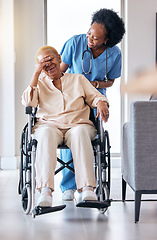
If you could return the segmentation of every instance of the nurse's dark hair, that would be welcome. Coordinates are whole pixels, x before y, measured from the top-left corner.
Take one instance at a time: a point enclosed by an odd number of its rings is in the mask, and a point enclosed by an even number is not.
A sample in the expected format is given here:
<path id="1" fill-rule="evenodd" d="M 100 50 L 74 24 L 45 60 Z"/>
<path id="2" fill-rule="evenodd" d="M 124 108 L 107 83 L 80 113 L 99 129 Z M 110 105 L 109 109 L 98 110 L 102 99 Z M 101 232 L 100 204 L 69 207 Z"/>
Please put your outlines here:
<path id="1" fill-rule="evenodd" d="M 125 32 L 125 28 L 123 20 L 118 15 L 115 11 L 108 9 L 104 9 L 106 8 L 102 9 L 101 9 L 93 13 L 92 18 L 91 26 L 94 22 L 95 22 L 99 24 L 105 25 L 104 26 L 107 32 L 107 34 L 106 38 L 108 38 L 108 40 L 106 44 L 107 47 L 112 47 L 117 44 L 121 41 Z"/>

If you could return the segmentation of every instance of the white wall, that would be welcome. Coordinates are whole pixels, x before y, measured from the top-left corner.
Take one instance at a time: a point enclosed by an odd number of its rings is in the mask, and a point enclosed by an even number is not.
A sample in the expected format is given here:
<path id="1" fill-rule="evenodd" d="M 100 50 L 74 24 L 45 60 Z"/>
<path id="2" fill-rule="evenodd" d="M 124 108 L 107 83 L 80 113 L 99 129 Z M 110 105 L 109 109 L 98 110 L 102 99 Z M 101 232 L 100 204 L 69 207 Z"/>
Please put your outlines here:
<path id="1" fill-rule="evenodd" d="M 35 62 L 35 56 L 37 51 L 39 47 L 43 45 L 44 32 L 43 27 L 43 0 L 14 0 L 14 4 L 15 14 L 14 18 L 15 36 L 15 52 L 16 56 L 15 69 L 15 107 L 16 105 L 15 112 L 16 112 L 15 117 L 15 127 L 16 131 L 15 138 L 15 145 L 16 143 L 15 149 L 16 155 L 19 155 L 19 144 L 21 132 L 23 127 L 26 122 L 26 117 L 24 114 L 24 108 L 21 103 L 21 96 L 23 91 L 29 84 L 34 70 Z"/>
<path id="2" fill-rule="evenodd" d="M 24 114 L 24 108 L 21 104 L 21 96 L 23 91 L 29 83 L 34 70 L 35 60 L 34 56 L 37 50 L 43 43 L 43 0 L 0 0 L 0 5 L 1 39 L 0 49 L 1 55 L 0 70 L 0 85 L 1 89 L 0 108 L 1 112 L 0 125 L 0 146 L 1 168 L 12 168 L 16 167 L 16 158 L 20 153 L 20 136 L 24 125 L 26 121 L 26 118 Z"/>
<path id="3" fill-rule="evenodd" d="M 24 123 L 25 125 L 26 118 L 24 114 L 24 109 L 21 103 L 21 95 L 23 91 L 28 84 L 32 75 L 35 62 L 34 57 L 36 51 L 43 43 L 43 0 L 0 0 L 0 27 L 1 32 L 0 45 L 1 56 L 0 65 L 0 109 L 1 113 L 0 122 L 0 156 L 4 161 L 8 162 L 8 166 L 11 167 L 13 159 L 19 154 L 20 136 Z M 157 11 L 157 0 L 151 0 L 147 1 L 139 0 L 124 0 L 125 6 L 125 13 L 127 13 L 126 21 L 127 27 L 127 33 L 125 37 L 128 45 L 125 44 L 125 54 L 127 58 L 125 59 L 126 65 L 125 67 L 126 71 L 125 76 L 134 74 L 137 70 L 151 65 L 155 65 L 155 14 Z M 14 48 L 16 53 L 16 61 L 14 66 Z M 127 105 L 129 108 L 130 101 L 133 99 L 129 98 Z M 138 95 L 134 99 L 139 97 Z"/>
<path id="4" fill-rule="evenodd" d="M 1 60 L 0 64 L 1 72 L 1 97 L 0 101 L 1 115 L 1 135 L 0 133 L 1 141 L 0 143 L 1 147 L 1 155 L 2 159 L 5 157 L 9 158 L 15 156 L 15 111 L 14 96 L 15 92 L 14 65 L 14 28 L 13 24 L 14 12 L 13 14 L 14 1 L 12 0 L 7 1 L 7 5 L 5 0 L 0 0 L 1 18 L 1 55 Z"/>
<path id="5" fill-rule="evenodd" d="M 155 54 L 156 48 L 155 44 L 156 38 L 156 24 L 157 0 L 142 1 L 144 0 L 124 0 L 125 8 L 125 20 L 127 28 L 125 39 L 125 46 L 124 50 L 125 64 L 124 71 L 125 69 L 125 80 L 127 80 L 127 77 L 133 76 L 135 74 L 139 71 L 145 70 L 147 68 L 155 66 Z M 131 101 L 143 99 L 144 100 L 149 98 L 149 96 L 135 95 L 137 96 L 129 96 L 124 109 L 127 113 L 124 120 L 127 121 L 129 117 L 129 110 Z"/>
<path id="6" fill-rule="evenodd" d="M 0 57 L 0 136 L 1 136 L 2 132 L 2 117 L 1 119 L 2 111 L 2 57 Z M 0 31 L 2 34 L 2 19 L 3 21 L 2 14 L 2 4 L 0 0 Z M 2 38 L 0 38 L 0 52 L 2 52 Z M 0 138 L 0 156 L 1 156 L 2 150 L 1 141 L 2 143 L 1 138 L 1 137 Z M 0 158 L 0 167 L 1 165 L 1 157 Z"/>

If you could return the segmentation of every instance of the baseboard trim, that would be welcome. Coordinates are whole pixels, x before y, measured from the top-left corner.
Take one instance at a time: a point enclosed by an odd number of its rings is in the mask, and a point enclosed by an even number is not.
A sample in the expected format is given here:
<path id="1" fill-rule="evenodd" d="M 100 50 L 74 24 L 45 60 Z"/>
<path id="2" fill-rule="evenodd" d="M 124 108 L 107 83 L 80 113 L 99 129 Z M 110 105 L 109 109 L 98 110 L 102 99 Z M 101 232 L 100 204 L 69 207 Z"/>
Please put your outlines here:
<path id="1" fill-rule="evenodd" d="M 111 167 L 114 168 L 121 168 L 121 157 L 112 157 L 111 155 Z"/>
<path id="2" fill-rule="evenodd" d="M 0 162 L 0 169 L 4 170 L 8 170 L 11 169 L 9 170 L 17 169 L 19 168 L 20 158 L 20 156 L 15 156 L 17 157 L 1 157 Z M 120 168 L 121 166 L 121 157 L 117 157 L 111 156 L 111 167 L 116 168 Z"/>
<path id="3" fill-rule="evenodd" d="M 19 156 L 15 156 L 17 157 L 1 157 L 0 165 L 0 169 L 3 170 L 14 170 L 18 168 L 19 158 Z"/>

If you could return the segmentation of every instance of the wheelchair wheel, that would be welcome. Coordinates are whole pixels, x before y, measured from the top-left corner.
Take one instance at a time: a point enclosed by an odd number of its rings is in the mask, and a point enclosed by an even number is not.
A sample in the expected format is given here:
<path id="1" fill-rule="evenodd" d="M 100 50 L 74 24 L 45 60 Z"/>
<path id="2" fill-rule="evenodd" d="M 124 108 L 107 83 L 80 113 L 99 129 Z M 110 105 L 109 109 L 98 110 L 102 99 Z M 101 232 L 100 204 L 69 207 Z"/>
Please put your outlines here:
<path id="1" fill-rule="evenodd" d="M 20 148 L 21 152 L 20 159 L 20 175 L 18 189 L 18 193 L 21 194 L 22 202 L 22 208 L 25 214 L 29 214 L 29 213 L 31 209 L 32 200 L 31 191 L 31 165 L 30 167 L 31 160 L 31 156 L 28 151 L 28 124 L 26 124 L 22 132 L 21 139 L 21 144 Z"/>
<path id="2" fill-rule="evenodd" d="M 28 169 L 30 169 L 30 167 L 28 167 L 28 166 L 30 162 L 30 155 L 28 155 L 28 151 L 27 147 L 28 141 L 28 124 L 26 124 L 22 132 L 21 138 L 20 153 L 20 165 L 19 178 L 18 193 L 21 194 L 22 194 L 23 190 L 23 187 L 27 184 L 25 184 L 28 180 L 26 178 L 26 173 Z"/>
<path id="3" fill-rule="evenodd" d="M 110 199 L 109 198 L 109 194 L 110 196 L 109 191 L 109 189 L 107 187 L 103 186 L 102 188 L 103 196 L 103 201 Z M 99 202 L 100 200 L 100 188 L 98 185 L 96 189 L 96 194 L 98 198 Z M 99 209 L 100 213 L 104 214 L 107 210 L 109 208 L 103 208 Z"/>
<path id="4" fill-rule="evenodd" d="M 22 207 L 25 214 L 28 215 L 30 213 L 32 200 L 31 193 L 31 188 L 29 184 L 25 184 L 27 185 L 23 188 L 22 195 Z"/>
<path id="5" fill-rule="evenodd" d="M 108 131 L 106 130 L 104 133 L 104 153 L 105 151 L 104 167 L 102 167 L 106 169 L 104 172 L 103 170 L 104 174 L 102 174 L 102 178 L 103 184 L 106 183 L 106 188 L 107 186 L 109 194 L 110 196 L 110 192 L 111 176 L 111 171 L 110 156 L 110 148 L 111 148 L 110 144 Z"/>
<path id="6" fill-rule="evenodd" d="M 97 183 L 96 191 L 95 191 L 98 198 L 98 201 L 105 201 L 109 200 L 110 192 L 110 151 L 110 147 L 108 131 L 105 131 L 103 134 L 103 144 L 101 141 L 100 145 L 98 144 L 97 148 L 97 152 L 95 160 L 95 175 Z M 98 210 L 102 213 L 105 213 L 108 207 L 106 208 L 100 209 Z"/>

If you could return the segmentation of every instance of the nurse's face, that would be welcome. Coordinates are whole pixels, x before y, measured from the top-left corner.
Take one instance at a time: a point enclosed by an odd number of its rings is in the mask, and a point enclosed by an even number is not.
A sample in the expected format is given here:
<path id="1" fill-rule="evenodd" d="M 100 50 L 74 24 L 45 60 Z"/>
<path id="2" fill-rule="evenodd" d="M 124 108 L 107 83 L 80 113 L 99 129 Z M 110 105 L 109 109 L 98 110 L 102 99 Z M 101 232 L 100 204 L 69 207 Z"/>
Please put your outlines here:
<path id="1" fill-rule="evenodd" d="M 86 35 L 88 42 L 88 47 L 94 50 L 95 49 L 96 49 L 104 47 L 104 44 L 106 44 L 108 40 L 106 37 L 107 33 L 106 29 L 105 28 L 102 24 L 97 24 L 99 23 L 94 22 L 91 26 L 89 30 Z"/>

